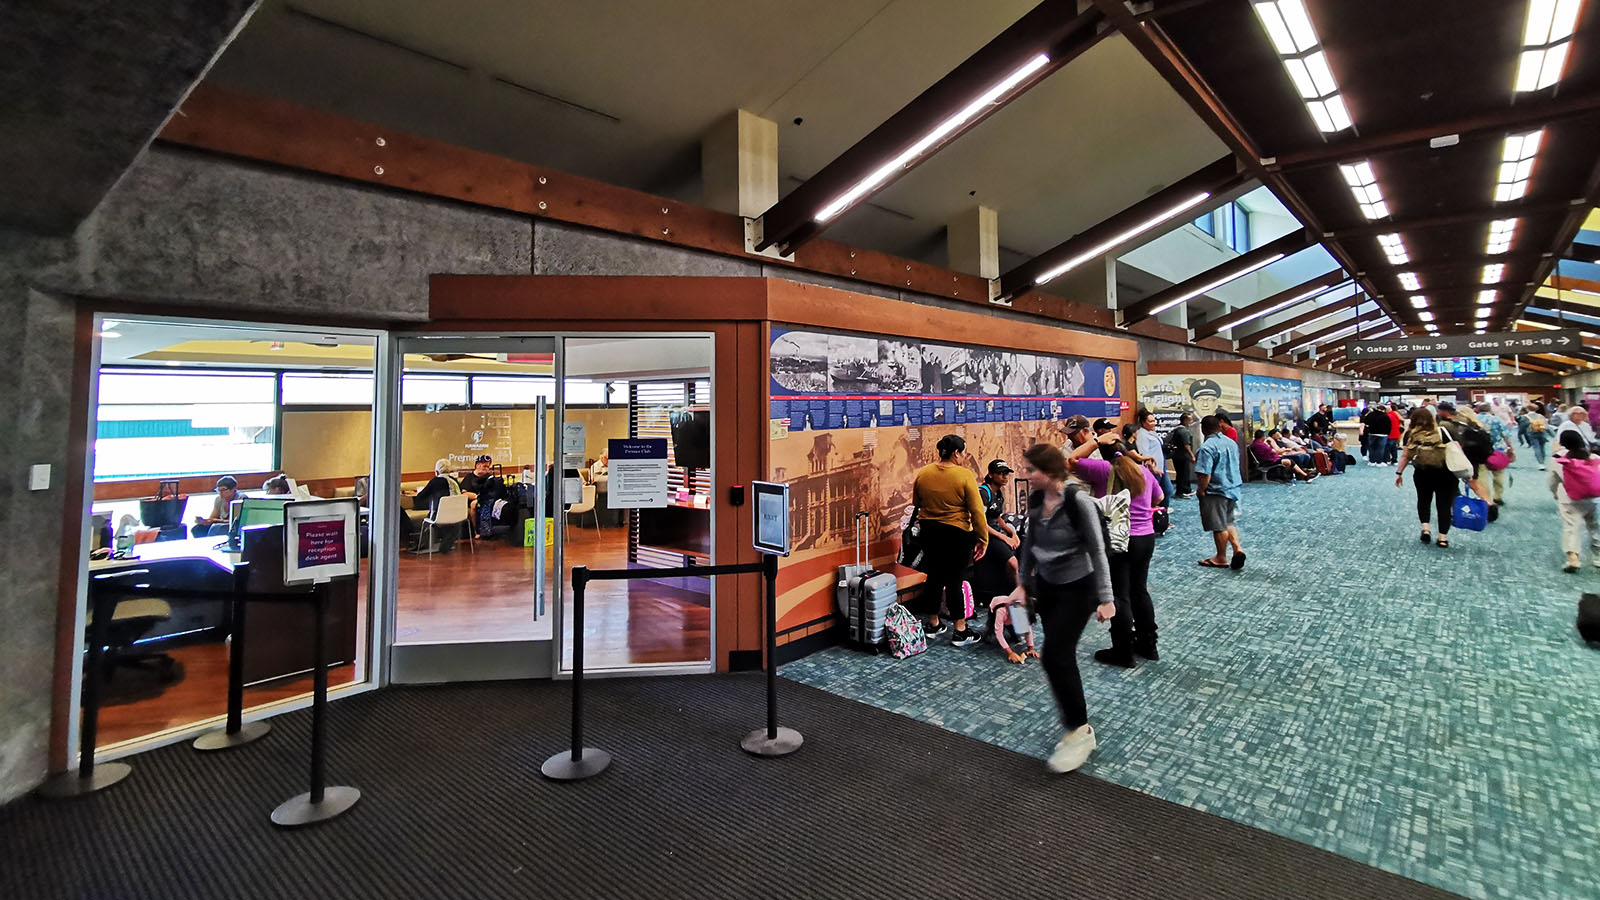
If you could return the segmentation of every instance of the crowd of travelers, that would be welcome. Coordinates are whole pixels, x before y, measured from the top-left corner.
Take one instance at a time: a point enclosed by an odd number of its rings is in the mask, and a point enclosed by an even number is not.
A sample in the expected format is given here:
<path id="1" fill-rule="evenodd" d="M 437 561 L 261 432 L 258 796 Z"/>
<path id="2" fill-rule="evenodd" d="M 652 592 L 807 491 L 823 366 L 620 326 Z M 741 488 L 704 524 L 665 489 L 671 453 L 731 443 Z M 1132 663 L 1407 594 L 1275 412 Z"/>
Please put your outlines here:
<path id="1" fill-rule="evenodd" d="M 1163 435 L 1153 414 L 1141 408 L 1128 426 L 1075 414 L 1063 422 L 1064 444 L 1037 443 L 1024 452 L 1019 472 L 1003 459 L 989 460 L 980 484 L 962 437 L 947 434 L 937 443 L 938 460 L 917 471 L 913 491 L 928 581 L 909 608 L 923 618 L 926 637 L 950 634 L 953 646 L 967 647 L 991 640 L 1011 664 L 1039 657 L 1060 711 L 1064 734 L 1046 761 L 1048 770 L 1059 773 L 1080 768 L 1096 746 L 1077 661 L 1077 645 L 1091 619 L 1108 624 L 1110 645 L 1092 654 L 1103 665 L 1126 668 L 1159 658 L 1157 613 L 1148 585 L 1149 570 L 1175 501 L 1197 498 L 1200 526 L 1212 535 L 1216 553 L 1198 561 L 1203 568 L 1239 571 L 1248 560 L 1236 523 L 1241 484 L 1249 477 L 1306 484 L 1356 463 L 1335 426 L 1332 408 L 1323 405 L 1304 418 L 1271 428 L 1253 428 L 1245 443 L 1227 413 L 1183 417 Z M 1558 413 L 1537 402 L 1522 406 L 1462 405 L 1442 401 L 1420 405 L 1374 404 L 1354 421 L 1367 466 L 1395 468 L 1397 487 L 1411 469 L 1422 542 L 1448 549 L 1462 484 L 1492 522 L 1505 502 L 1505 470 L 1521 446 L 1531 452 L 1560 505 L 1567 571 L 1577 571 L 1583 544 L 1600 568 L 1600 448 L 1582 406 Z M 1024 509 L 1005 514 L 1012 475 L 1021 475 L 1029 491 Z M 1033 643 L 1035 618 L 1045 630 L 1042 656 Z"/>

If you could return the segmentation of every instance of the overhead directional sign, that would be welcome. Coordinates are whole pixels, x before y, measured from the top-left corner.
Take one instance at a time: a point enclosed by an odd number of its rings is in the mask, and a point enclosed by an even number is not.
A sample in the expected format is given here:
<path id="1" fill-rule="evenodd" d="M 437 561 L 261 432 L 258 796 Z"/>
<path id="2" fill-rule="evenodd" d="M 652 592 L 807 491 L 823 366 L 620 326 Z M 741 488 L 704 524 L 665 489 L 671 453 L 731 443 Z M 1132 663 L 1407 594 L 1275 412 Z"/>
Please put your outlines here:
<path id="1" fill-rule="evenodd" d="M 1582 337 L 1578 329 L 1557 329 L 1553 330 L 1491 333 L 1479 335 L 1454 335 L 1414 337 L 1369 341 L 1349 341 L 1346 345 L 1347 359 L 1353 361 L 1362 359 L 1492 356 L 1534 353 L 1559 353 L 1565 349 L 1575 349 L 1582 346 Z"/>

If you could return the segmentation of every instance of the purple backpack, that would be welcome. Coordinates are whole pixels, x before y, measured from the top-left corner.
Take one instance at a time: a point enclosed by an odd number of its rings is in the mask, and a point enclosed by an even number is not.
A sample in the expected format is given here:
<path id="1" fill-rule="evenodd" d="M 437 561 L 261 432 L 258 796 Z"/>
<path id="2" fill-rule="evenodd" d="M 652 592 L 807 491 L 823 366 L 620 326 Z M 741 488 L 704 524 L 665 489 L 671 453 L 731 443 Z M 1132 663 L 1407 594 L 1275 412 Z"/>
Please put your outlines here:
<path id="1" fill-rule="evenodd" d="M 1600 460 L 1592 458 L 1584 459 L 1576 459 L 1568 457 L 1556 457 L 1562 467 L 1562 479 L 1563 487 L 1570 500 L 1580 500 L 1600 497 Z"/>

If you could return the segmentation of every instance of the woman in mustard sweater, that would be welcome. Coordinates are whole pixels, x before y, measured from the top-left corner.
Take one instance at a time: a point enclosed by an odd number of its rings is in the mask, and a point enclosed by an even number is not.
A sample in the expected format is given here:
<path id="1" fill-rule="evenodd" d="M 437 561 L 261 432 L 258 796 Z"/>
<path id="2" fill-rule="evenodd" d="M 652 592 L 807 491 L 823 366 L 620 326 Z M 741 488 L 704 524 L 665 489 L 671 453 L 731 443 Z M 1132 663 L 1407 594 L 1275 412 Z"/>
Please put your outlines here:
<path id="1" fill-rule="evenodd" d="M 938 461 L 923 467 L 915 476 L 913 499 L 918 511 L 927 579 L 913 611 L 928 618 L 926 633 L 930 639 L 948 630 L 941 620 L 941 606 L 947 608 L 950 618 L 955 619 L 954 647 L 979 643 L 980 637 L 967 627 L 963 582 L 968 565 L 984 555 L 988 537 L 985 510 L 975 474 L 964 464 L 965 441 L 954 434 L 942 437 L 937 443 Z"/>

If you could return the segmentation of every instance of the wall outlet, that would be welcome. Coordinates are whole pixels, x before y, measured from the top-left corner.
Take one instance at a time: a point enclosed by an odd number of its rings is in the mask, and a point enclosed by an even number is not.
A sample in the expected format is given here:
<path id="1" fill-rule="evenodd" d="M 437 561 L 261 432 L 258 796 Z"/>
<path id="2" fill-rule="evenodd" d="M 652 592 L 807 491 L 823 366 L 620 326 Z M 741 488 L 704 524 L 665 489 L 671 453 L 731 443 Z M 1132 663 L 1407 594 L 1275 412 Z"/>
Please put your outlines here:
<path id="1" fill-rule="evenodd" d="M 35 491 L 48 490 L 50 486 L 51 464 L 37 464 L 30 467 L 29 480 L 29 491 Z"/>

